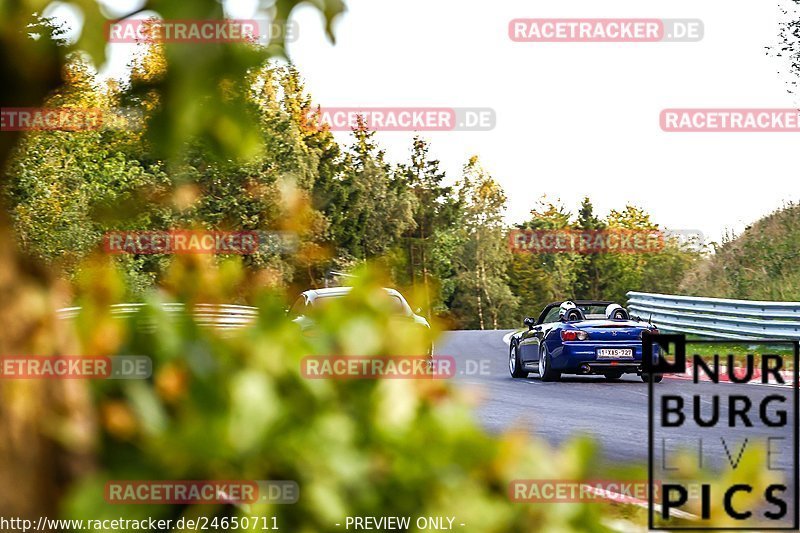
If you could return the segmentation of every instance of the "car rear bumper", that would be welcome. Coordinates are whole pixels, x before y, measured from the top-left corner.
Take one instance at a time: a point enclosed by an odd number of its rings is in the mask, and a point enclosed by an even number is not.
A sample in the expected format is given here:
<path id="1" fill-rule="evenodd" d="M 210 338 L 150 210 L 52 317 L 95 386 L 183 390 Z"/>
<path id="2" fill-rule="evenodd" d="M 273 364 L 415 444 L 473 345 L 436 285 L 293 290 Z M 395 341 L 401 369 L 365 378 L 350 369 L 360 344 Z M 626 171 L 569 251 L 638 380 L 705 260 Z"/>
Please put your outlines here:
<path id="1" fill-rule="evenodd" d="M 584 374 L 600 374 L 608 372 L 641 373 L 643 347 L 641 341 L 620 341 L 608 342 L 574 341 L 572 342 L 564 342 L 558 347 L 551 351 L 551 363 L 553 368 L 565 373 Z M 627 348 L 632 350 L 632 357 L 621 357 L 611 358 L 598 356 L 598 351 L 602 348 L 623 349 Z"/>

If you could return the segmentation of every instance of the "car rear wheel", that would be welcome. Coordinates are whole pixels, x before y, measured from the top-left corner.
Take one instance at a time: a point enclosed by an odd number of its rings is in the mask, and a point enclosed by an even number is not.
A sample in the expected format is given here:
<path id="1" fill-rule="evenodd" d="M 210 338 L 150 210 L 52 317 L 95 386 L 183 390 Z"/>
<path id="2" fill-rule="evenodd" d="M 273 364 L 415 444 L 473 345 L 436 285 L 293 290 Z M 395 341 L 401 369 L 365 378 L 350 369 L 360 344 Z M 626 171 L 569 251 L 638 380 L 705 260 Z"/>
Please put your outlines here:
<path id="1" fill-rule="evenodd" d="M 622 377 L 623 373 L 621 372 L 608 372 L 604 374 L 605 379 L 611 381 L 618 380 Z"/>
<path id="2" fill-rule="evenodd" d="M 561 373 L 552 369 L 551 364 L 550 357 L 545 345 L 541 343 L 541 350 L 539 362 L 539 373 L 542 381 L 547 382 L 557 381 L 561 378 Z"/>
<path id="3" fill-rule="evenodd" d="M 510 373 L 513 378 L 523 378 L 528 376 L 528 372 L 523 370 L 522 364 L 519 357 L 517 346 L 513 343 L 510 348 L 509 359 L 509 369 Z"/>

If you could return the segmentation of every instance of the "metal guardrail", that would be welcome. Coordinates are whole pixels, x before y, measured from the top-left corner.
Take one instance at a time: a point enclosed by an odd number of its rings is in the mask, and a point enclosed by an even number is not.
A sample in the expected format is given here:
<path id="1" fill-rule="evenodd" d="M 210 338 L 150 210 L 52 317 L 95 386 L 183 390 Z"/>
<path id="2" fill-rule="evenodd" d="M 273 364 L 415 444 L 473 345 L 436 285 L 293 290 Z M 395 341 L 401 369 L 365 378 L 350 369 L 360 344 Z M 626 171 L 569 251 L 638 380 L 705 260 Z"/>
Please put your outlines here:
<path id="1" fill-rule="evenodd" d="M 800 302 L 772 302 L 679 296 L 637 292 L 632 291 L 627 293 L 629 311 L 643 319 L 650 319 L 663 331 L 698 335 L 703 337 L 726 338 L 744 340 L 769 338 L 792 339 L 800 339 Z"/>
<path id="2" fill-rule="evenodd" d="M 193 317 L 198 324 L 219 329 L 231 329 L 244 327 L 254 322 L 259 309 L 253 307 L 233 305 L 197 304 L 193 309 Z M 116 304 L 111 306 L 111 315 L 120 318 L 127 318 L 139 312 L 146 304 Z M 165 303 L 160 306 L 166 312 L 173 315 L 185 314 L 185 305 L 178 303 Z M 58 316 L 62 319 L 73 319 L 80 313 L 80 307 L 72 307 L 58 310 Z"/>

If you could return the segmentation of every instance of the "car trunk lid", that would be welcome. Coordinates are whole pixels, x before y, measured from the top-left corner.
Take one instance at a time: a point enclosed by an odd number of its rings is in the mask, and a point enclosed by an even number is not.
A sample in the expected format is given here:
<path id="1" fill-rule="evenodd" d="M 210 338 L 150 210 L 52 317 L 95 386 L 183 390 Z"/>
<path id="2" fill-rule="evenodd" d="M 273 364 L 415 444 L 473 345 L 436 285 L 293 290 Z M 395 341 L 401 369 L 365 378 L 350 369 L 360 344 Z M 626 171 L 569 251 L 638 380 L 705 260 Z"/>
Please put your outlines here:
<path id="1" fill-rule="evenodd" d="M 630 321 L 594 320 L 574 325 L 579 329 L 589 334 L 589 339 L 598 340 L 623 341 L 632 340 L 639 341 L 642 330 L 647 328 L 643 324 Z"/>

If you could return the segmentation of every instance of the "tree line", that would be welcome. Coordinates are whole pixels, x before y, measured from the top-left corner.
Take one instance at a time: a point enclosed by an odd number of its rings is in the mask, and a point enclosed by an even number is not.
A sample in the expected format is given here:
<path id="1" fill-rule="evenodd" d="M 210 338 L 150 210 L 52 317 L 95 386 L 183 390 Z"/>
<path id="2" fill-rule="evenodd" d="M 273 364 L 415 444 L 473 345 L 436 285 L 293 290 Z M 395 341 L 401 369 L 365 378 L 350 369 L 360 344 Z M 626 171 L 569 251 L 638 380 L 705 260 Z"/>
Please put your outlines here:
<path id="1" fill-rule="evenodd" d="M 248 120 L 258 124 L 257 135 L 245 135 L 221 122 L 213 134 L 182 145 L 178 160 L 159 158 L 160 122 L 171 118 L 152 111 L 166 104 L 164 95 L 154 90 L 166 71 L 167 59 L 158 46 L 150 46 L 131 66 L 130 83 L 100 82 L 87 61 L 75 55 L 67 65 L 66 84 L 48 99 L 47 107 L 100 108 L 108 118 L 100 129 L 87 131 L 34 131 L 27 133 L 10 164 L 9 202 L 17 237 L 26 250 L 74 279 L 88 259 L 97 256 L 104 233 L 115 230 L 143 231 L 176 229 L 255 230 L 296 235 L 295 247 L 262 249 L 241 259 L 259 282 L 285 287 L 290 293 L 324 285 L 330 271 L 347 271 L 367 261 L 385 270 L 395 286 L 410 292 L 414 304 L 452 328 L 499 328 L 519 325 L 522 316 L 536 314 L 546 302 L 564 298 L 604 298 L 624 302 L 627 290 L 673 291 L 701 255 L 672 243 L 656 254 L 587 254 L 569 253 L 511 254 L 503 215 L 508 200 L 501 186 L 475 155 L 468 156 L 459 176 L 448 177 L 424 137 L 414 136 L 406 161 L 390 164 L 372 132 L 362 123 L 351 132 L 348 145 L 339 144 L 330 130 L 309 126 L 308 118 L 318 109 L 294 66 L 270 63 L 253 70 L 244 84 Z M 574 215 L 561 203 L 541 198 L 519 229 L 659 229 L 645 211 L 629 205 L 598 218 L 588 197 Z M 128 299 L 135 299 L 161 283 L 172 258 L 164 255 L 118 255 L 113 259 L 125 275 Z M 234 142 L 241 158 L 220 156 Z"/>

